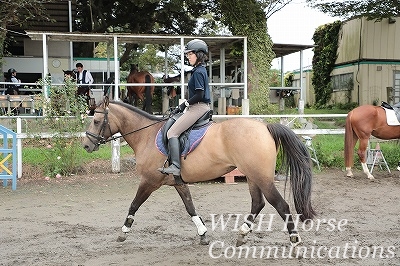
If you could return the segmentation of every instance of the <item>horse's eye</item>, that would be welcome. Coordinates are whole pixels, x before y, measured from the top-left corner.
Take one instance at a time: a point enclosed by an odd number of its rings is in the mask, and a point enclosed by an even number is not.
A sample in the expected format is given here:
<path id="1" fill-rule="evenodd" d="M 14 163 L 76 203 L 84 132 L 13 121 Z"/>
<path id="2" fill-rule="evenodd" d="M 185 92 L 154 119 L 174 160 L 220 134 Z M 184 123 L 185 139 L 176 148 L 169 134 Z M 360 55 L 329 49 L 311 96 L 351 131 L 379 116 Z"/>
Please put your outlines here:
<path id="1" fill-rule="evenodd" d="M 100 123 L 100 121 L 98 120 L 94 120 L 94 125 L 99 125 Z"/>

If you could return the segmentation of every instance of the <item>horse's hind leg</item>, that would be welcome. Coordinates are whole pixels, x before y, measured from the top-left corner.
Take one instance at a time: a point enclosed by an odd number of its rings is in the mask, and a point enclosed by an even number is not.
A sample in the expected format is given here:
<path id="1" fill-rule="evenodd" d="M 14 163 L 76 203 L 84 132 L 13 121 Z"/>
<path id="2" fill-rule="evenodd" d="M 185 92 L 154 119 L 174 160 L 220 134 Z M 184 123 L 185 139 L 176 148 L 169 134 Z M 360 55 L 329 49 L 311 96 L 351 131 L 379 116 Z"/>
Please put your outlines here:
<path id="1" fill-rule="evenodd" d="M 268 202 L 275 208 L 283 220 L 285 221 L 289 236 L 292 246 L 296 246 L 301 243 L 301 238 L 297 232 L 295 223 L 293 222 L 293 218 L 288 205 L 279 192 L 272 181 L 261 187 L 263 193 Z"/>
<path id="2" fill-rule="evenodd" d="M 247 180 L 251 197 L 252 198 L 251 213 L 245 220 L 245 221 L 241 227 L 240 232 L 237 239 L 236 245 L 237 247 L 243 245 L 246 241 L 246 237 L 248 233 L 252 230 L 253 224 L 255 219 L 265 205 L 264 197 L 260 188 L 254 183 L 250 180 Z"/>
<path id="3" fill-rule="evenodd" d="M 374 179 L 374 177 L 370 172 L 366 163 L 367 157 L 367 150 L 368 142 L 369 138 L 362 138 L 364 139 L 360 139 L 359 143 L 358 154 L 363 170 L 363 171 L 367 176 L 370 179 Z"/>
<path id="4" fill-rule="evenodd" d="M 206 235 L 207 229 L 204 224 L 204 223 L 201 218 L 196 213 L 196 212 L 192 199 L 190 191 L 187 185 L 183 185 L 176 185 L 175 188 L 180 196 L 183 202 L 188 213 L 191 217 L 192 220 L 195 224 L 197 228 L 198 235 L 200 236 L 200 244 L 204 245 L 208 245 L 209 244 L 209 240 L 208 240 Z"/>

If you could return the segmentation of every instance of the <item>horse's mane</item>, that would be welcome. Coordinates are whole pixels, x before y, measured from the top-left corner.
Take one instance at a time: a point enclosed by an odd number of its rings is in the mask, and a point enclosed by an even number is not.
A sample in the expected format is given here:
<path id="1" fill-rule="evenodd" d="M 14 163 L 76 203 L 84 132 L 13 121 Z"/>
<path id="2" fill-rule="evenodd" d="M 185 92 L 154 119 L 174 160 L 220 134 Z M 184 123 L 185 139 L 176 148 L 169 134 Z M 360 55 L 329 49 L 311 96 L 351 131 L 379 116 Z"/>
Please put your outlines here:
<path id="1" fill-rule="evenodd" d="M 140 115 L 145 117 L 151 120 L 158 121 L 164 120 L 163 119 L 156 116 L 148 113 L 136 107 L 129 104 L 125 103 L 121 101 L 114 101 L 112 100 L 108 102 L 110 103 L 121 106 L 139 114 Z M 102 105 L 103 102 L 102 102 L 98 105 Z"/>

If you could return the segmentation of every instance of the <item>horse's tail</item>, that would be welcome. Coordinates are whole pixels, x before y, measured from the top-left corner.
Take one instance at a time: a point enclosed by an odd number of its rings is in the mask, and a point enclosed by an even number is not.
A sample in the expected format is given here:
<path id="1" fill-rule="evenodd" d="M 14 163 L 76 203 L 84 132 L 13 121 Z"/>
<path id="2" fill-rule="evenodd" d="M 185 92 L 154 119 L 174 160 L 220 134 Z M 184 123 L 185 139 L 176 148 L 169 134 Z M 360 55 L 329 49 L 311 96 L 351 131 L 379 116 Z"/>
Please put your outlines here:
<path id="1" fill-rule="evenodd" d="M 351 121 L 352 111 L 350 111 L 347 116 L 346 118 L 345 129 L 345 135 L 344 139 L 345 139 L 344 147 L 344 151 L 345 167 L 352 167 L 354 162 L 353 160 L 354 160 L 353 156 L 355 143 L 354 142 L 354 132 Z"/>
<path id="2" fill-rule="evenodd" d="M 310 155 L 306 146 L 291 129 L 286 126 L 279 124 L 267 124 L 267 127 L 275 142 L 277 148 L 281 145 L 282 155 L 282 164 L 286 170 L 286 174 L 290 177 L 290 182 L 292 189 L 296 213 L 301 214 L 300 219 L 303 221 L 307 219 L 312 219 L 316 214 L 312 207 L 311 202 L 312 174 L 312 163 Z"/>

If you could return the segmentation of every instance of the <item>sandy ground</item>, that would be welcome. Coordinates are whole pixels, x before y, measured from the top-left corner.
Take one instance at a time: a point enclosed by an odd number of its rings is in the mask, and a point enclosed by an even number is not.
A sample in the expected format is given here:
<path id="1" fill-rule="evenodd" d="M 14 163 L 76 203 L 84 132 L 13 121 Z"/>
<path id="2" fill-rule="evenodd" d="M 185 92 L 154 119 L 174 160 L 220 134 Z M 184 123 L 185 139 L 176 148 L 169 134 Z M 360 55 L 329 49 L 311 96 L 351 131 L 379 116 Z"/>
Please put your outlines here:
<path id="1" fill-rule="evenodd" d="M 324 170 L 314 175 L 313 204 L 319 216 L 308 226 L 299 225 L 299 231 L 303 241 L 302 246 L 289 253 L 290 246 L 287 233 L 281 230 L 284 223 L 268 203 L 262 211 L 264 223 L 249 234 L 248 241 L 243 249 L 235 248 L 237 227 L 242 224 L 243 215 L 248 214 L 250 207 L 250 197 L 246 182 L 242 179 L 237 179 L 237 184 L 228 185 L 221 182 L 197 183 L 190 186 L 197 211 L 203 218 L 207 227 L 211 245 L 200 245 L 196 230 L 174 188 L 165 186 L 154 192 L 137 213 L 133 229 L 126 241 L 121 243 L 116 241 L 139 182 L 131 168 L 118 174 L 109 173 L 110 166 L 103 162 L 104 169 L 99 172 L 50 180 L 26 178 L 20 178 L 16 192 L 9 186 L 0 190 L 0 265 L 178 265 L 400 265 L 400 179 L 398 170 L 392 173 L 374 172 L 376 179 L 373 183 L 356 170 L 354 178 L 346 178 L 341 170 Z M 227 227 L 223 231 L 221 224 L 213 226 L 213 218 L 223 215 Z M 275 184 L 283 195 L 284 181 Z M 292 206 L 291 198 L 286 192 L 286 197 Z M 237 225 L 234 220 L 238 217 L 242 220 Z"/>

